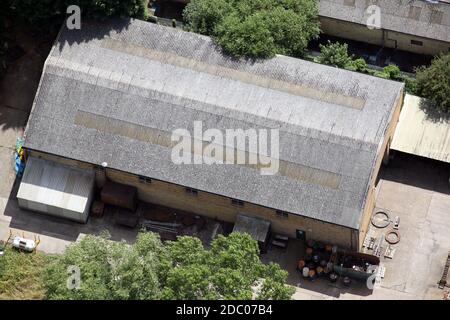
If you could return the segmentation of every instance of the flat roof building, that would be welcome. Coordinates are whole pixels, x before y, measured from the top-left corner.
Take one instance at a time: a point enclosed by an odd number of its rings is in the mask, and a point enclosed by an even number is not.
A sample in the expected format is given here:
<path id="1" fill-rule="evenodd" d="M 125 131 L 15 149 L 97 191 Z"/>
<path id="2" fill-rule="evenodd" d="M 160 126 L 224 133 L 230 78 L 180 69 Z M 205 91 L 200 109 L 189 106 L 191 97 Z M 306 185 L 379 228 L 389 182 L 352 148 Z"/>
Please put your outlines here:
<path id="1" fill-rule="evenodd" d="M 106 167 L 104 171 L 108 179 L 136 186 L 140 199 L 233 222 L 239 213 L 270 220 L 274 231 L 293 237 L 301 230 L 306 237 L 331 242 L 356 249 L 361 246 L 373 207 L 375 179 L 382 159 L 393 133 L 403 99 L 404 84 L 280 55 L 265 61 L 237 60 L 223 55 L 210 38 L 133 19 L 96 23 L 83 23 L 81 30 L 62 30 L 47 59 L 26 130 L 24 147 L 29 155 L 84 168 Z M 279 133 L 279 156 L 267 155 L 279 161 L 279 171 L 273 175 L 263 175 L 257 166 L 241 164 L 175 164 L 171 155 L 175 142 L 170 139 L 177 128 L 194 133 L 194 122 L 202 122 L 203 130 L 214 129 L 224 132 L 228 129 L 277 129 Z M 221 147 L 242 152 L 234 143 L 224 142 Z M 193 136 L 203 146 L 206 141 L 203 136 Z M 197 150 L 192 150 L 193 157 L 200 156 Z"/>

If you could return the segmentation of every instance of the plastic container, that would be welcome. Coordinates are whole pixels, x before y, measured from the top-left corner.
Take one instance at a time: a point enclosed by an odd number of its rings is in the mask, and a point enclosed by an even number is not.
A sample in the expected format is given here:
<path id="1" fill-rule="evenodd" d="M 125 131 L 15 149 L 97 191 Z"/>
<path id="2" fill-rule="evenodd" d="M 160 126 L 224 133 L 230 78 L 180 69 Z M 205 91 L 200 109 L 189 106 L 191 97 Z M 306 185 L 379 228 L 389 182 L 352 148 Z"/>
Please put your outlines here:
<path id="1" fill-rule="evenodd" d="M 303 270 L 303 274 L 302 272 L 303 277 L 307 278 L 309 275 L 309 271 L 310 271 L 308 267 L 304 267 Z"/>

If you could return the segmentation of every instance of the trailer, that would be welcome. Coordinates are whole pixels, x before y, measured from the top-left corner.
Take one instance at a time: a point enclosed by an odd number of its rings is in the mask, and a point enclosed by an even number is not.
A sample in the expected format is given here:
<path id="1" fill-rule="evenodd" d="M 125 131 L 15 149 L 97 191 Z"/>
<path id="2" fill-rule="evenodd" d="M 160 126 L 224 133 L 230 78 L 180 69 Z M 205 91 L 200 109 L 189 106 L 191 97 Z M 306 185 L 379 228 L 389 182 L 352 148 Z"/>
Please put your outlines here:
<path id="1" fill-rule="evenodd" d="M 365 281 L 372 275 L 377 272 L 380 262 L 379 257 L 372 255 L 368 254 L 337 249 L 333 254 L 331 259 L 333 264 L 333 271 L 339 275 L 361 281 Z"/>

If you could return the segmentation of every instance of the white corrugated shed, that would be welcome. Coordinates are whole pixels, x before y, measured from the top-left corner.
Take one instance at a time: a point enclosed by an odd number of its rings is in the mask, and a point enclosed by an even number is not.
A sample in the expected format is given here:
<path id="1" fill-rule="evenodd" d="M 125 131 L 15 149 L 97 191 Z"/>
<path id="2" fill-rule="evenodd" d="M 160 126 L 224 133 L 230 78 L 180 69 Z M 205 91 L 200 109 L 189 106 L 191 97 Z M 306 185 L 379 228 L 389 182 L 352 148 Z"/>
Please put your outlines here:
<path id="1" fill-rule="evenodd" d="M 449 119 L 437 118 L 429 115 L 424 111 L 424 107 L 427 103 L 425 99 L 412 95 L 406 94 L 403 106 L 391 146 L 391 149 L 432 159 L 443 161 L 449 163 L 450 161 L 450 123 Z"/>
<path id="2" fill-rule="evenodd" d="M 93 170 L 86 170 L 69 167 L 53 162 L 37 158 L 29 157 L 26 166 L 25 171 L 18 192 L 17 196 L 20 207 L 26 209 L 57 216 L 84 223 L 87 221 L 93 194 L 95 175 Z"/>

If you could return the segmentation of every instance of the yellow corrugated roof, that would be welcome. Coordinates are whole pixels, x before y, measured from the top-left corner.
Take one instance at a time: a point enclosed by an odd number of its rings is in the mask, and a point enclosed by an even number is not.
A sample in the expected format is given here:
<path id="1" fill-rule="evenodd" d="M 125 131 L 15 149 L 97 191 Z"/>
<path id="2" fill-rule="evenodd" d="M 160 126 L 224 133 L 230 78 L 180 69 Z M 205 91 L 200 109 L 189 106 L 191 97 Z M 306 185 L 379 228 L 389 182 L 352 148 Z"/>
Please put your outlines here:
<path id="1" fill-rule="evenodd" d="M 436 117 L 428 114 L 424 111 L 427 101 L 419 97 L 407 94 L 404 99 L 404 103 L 394 137 L 391 145 L 391 149 L 446 162 L 450 163 L 450 120 Z"/>

